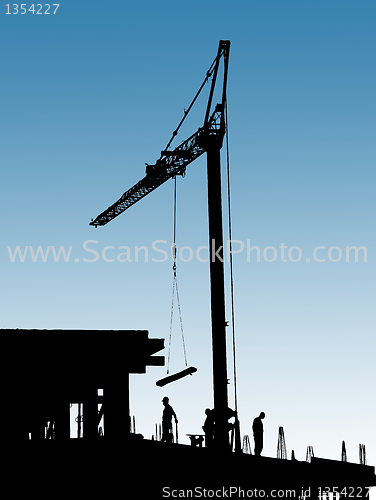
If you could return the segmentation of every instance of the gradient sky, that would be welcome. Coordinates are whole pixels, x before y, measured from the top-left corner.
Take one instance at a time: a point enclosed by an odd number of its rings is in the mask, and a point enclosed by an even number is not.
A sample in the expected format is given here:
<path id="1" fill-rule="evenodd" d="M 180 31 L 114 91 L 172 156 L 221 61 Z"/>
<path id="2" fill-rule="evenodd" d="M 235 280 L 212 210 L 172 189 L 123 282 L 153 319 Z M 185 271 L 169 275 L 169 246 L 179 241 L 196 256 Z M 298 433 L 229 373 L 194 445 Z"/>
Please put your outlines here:
<path id="1" fill-rule="evenodd" d="M 55 15 L 7 15 L 3 4 L 0 20 L 1 55 L 0 140 L 2 227 L 0 253 L 1 328 L 148 329 L 150 337 L 168 338 L 172 287 L 172 261 L 154 262 L 153 241 L 164 239 L 166 251 L 172 242 L 173 182 L 167 183 L 105 227 L 95 229 L 87 224 L 144 175 L 145 163 L 154 163 L 189 105 L 216 54 L 220 38 L 231 40 L 228 102 L 233 238 L 260 247 L 261 262 L 247 261 L 245 250 L 234 257 L 238 398 L 242 434 L 250 434 L 253 417 L 265 410 L 265 456 L 276 455 L 278 427 L 283 425 L 289 456 L 293 448 L 297 459 L 304 461 L 307 445 L 312 445 L 316 456 L 340 460 L 342 439 L 346 441 L 349 462 L 358 462 L 358 443 L 366 445 L 368 463 L 376 466 L 375 339 L 375 88 L 376 4 L 371 1 L 212 1 L 108 2 L 63 0 Z M 161 417 L 163 396 L 168 395 L 179 417 L 180 442 L 187 442 L 186 433 L 200 433 L 206 407 L 212 407 L 211 347 L 208 264 L 195 260 L 177 263 L 188 362 L 199 369 L 195 375 L 160 389 L 154 382 L 165 375 L 165 368 L 149 368 L 146 375 L 131 376 L 131 413 L 136 416 L 137 431 L 149 438 Z M 208 243 L 206 183 L 206 163 L 204 155 L 188 167 L 185 179 L 178 178 L 178 215 L 177 244 L 195 249 Z M 30 255 L 11 263 L 7 247 L 17 247 L 72 247 L 70 261 L 32 262 Z M 175 147 L 203 124 L 207 90 L 173 143 Z M 185 368 L 176 314 L 171 359 L 171 371 Z M 302 248 L 302 260 L 281 262 L 279 247 L 282 243 Z M 367 247 L 367 260 L 345 262 L 345 246 Z M 134 262 L 135 245 L 149 247 L 149 262 Z M 130 247 L 132 262 L 118 262 L 119 245 Z M 262 251 L 270 245 L 279 251 L 275 262 L 265 262 Z M 328 248 L 340 247 L 344 255 L 338 263 L 328 260 Z M 229 329 L 229 396 L 233 407 L 232 359 Z M 100 253 L 97 262 L 83 262 L 94 257 L 82 247 L 87 240 L 98 241 L 87 245 Z M 105 246 L 114 246 L 105 254 L 115 262 L 105 262 L 100 254 Z M 313 260 L 313 248 L 324 245 L 317 255 L 326 262 Z"/>

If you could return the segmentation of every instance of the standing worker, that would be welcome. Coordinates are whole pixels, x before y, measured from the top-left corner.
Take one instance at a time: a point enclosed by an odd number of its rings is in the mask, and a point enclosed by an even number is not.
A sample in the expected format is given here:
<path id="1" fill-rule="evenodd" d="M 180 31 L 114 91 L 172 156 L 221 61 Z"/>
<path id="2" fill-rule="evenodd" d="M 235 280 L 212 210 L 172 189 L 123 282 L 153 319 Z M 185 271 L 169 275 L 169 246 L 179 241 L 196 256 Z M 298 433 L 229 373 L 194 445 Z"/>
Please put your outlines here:
<path id="1" fill-rule="evenodd" d="M 265 417 L 265 413 L 261 412 L 259 416 L 255 418 L 254 418 L 252 427 L 253 431 L 255 447 L 255 456 L 260 456 L 263 448 L 263 425 L 262 421 Z"/>
<path id="2" fill-rule="evenodd" d="M 205 437 L 205 446 L 208 447 L 212 446 L 214 439 L 214 411 L 208 408 L 205 410 L 206 418 L 204 424 L 202 427 L 203 431 L 204 429 Z"/>
<path id="3" fill-rule="evenodd" d="M 172 424 L 172 417 L 174 417 L 176 424 L 179 423 L 175 412 L 169 403 L 169 398 L 165 396 L 162 400 L 164 407 L 162 418 L 162 442 L 173 443 Z"/>

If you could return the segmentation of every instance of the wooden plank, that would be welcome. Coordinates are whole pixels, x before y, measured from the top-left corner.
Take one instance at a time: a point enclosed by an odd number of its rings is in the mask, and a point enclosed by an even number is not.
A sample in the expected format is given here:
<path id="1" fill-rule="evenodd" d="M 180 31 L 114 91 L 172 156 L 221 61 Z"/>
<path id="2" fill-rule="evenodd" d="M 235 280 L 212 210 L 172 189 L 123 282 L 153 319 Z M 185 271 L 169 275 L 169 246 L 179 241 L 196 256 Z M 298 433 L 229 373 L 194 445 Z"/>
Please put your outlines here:
<path id="1" fill-rule="evenodd" d="M 156 384 L 157 386 L 162 387 L 170 383 L 180 379 L 188 375 L 191 375 L 197 371 L 197 368 L 193 367 L 190 367 L 186 369 L 177 373 L 163 378 L 157 381 Z"/>

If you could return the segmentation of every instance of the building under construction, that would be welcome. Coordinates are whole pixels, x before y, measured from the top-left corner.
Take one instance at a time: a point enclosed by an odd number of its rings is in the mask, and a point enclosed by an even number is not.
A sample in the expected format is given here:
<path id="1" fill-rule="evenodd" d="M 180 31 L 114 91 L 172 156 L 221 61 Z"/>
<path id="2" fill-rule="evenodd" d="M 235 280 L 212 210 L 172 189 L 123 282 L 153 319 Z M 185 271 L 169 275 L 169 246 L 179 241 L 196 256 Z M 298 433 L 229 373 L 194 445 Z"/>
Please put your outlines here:
<path id="1" fill-rule="evenodd" d="M 282 452 L 285 447 L 280 427 L 278 445 L 281 452 L 279 458 L 257 457 L 228 444 L 227 448 L 169 444 L 131 432 L 129 408 L 129 374 L 144 374 L 147 368 L 164 365 L 164 357 L 157 354 L 164 348 L 164 340 L 149 338 L 148 331 L 2 330 L 1 335 L 5 342 L 5 352 L 10 353 L 11 382 L 7 384 L 7 399 L 12 416 L 10 429 L 6 432 L 11 451 L 7 461 L 22 479 L 22 488 L 26 487 L 29 492 L 66 490 L 96 498 L 104 494 L 111 495 L 121 491 L 136 495 L 132 497 L 164 498 L 168 493 L 189 491 L 196 488 L 198 495 L 213 491 L 231 492 L 231 498 L 244 498 L 243 492 L 249 496 L 257 489 L 271 495 L 272 490 L 293 491 L 295 499 L 302 496 L 317 498 L 330 490 L 354 493 L 355 498 L 367 498 L 369 486 L 376 485 L 375 467 L 343 461 L 334 461 L 310 456 L 308 461 L 289 460 Z M 84 421 L 82 438 L 71 438 L 71 404 L 81 404 Z"/>

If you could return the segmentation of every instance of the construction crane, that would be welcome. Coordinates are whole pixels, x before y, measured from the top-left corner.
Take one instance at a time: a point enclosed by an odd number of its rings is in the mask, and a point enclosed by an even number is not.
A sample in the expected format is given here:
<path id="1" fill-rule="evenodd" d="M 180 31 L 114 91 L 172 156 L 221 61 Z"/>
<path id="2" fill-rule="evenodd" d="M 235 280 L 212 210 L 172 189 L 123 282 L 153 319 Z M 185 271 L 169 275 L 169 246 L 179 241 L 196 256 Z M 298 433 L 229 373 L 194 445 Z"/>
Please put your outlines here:
<path id="1" fill-rule="evenodd" d="M 91 226 L 103 226 L 112 220 L 168 180 L 178 175 L 184 176 L 188 165 L 203 154 L 207 154 L 208 213 L 209 225 L 209 242 L 211 297 L 212 343 L 214 407 L 216 418 L 216 443 L 220 449 L 228 449 L 229 445 L 227 414 L 228 406 L 225 303 L 223 252 L 223 237 L 221 183 L 220 153 L 226 128 L 226 96 L 230 41 L 220 40 L 217 55 L 207 73 L 204 81 L 173 135 L 165 150 L 161 151 L 161 156 L 154 165 L 146 165 L 146 176 L 128 190 L 112 205 L 90 222 Z M 177 132 L 208 79 L 212 79 L 203 126 L 176 148 L 170 152 L 168 149 Z M 218 74 L 219 66 L 223 58 L 223 78 L 221 102 L 217 103 L 212 113 L 212 102 Z"/>
<path id="2" fill-rule="evenodd" d="M 146 165 L 146 176 L 128 190 L 112 205 L 105 210 L 88 224 L 96 227 L 105 225 L 168 180 L 178 175 L 184 176 L 187 166 L 196 159 L 213 147 L 221 149 L 225 128 L 224 108 L 226 101 L 226 91 L 230 41 L 220 41 L 218 54 L 208 72 L 204 81 L 189 108 L 185 111 L 184 116 L 178 127 L 173 133 L 173 138 L 177 135 L 178 130 L 185 119 L 207 80 L 213 75 L 212 84 L 203 127 L 200 128 L 180 145 L 171 152 L 167 149 L 171 143 L 171 139 L 165 150 L 161 151 L 161 156 L 154 165 Z M 210 112 L 220 59 L 223 55 L 224 61 L 224 72 L 222 102 L 217 104 L 215 109 L 210 117 Z"/>

